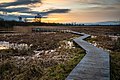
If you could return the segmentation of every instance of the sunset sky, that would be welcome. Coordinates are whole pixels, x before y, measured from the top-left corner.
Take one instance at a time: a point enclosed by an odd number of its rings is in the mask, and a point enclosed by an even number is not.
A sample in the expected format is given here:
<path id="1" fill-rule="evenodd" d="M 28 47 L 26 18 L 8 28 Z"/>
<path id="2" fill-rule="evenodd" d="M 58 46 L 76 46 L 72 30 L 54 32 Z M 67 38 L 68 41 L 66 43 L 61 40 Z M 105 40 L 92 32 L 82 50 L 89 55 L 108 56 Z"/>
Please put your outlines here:
<path id="1" fill-rule="evenodd" d="M 61 23 L 69 22 L 86 23 L 93 22 L 110 21 L 115 21 L 120 19 L 120 0 L 0 0 L 0 17 L 9 20 L 17 20 L 18 18 L 18 16 L 22 16 L 24 18 L 34 18 L 38 13 L 45 17 L 47 18 L 42 18 L 42 21 L 45 22 L 63 22 Z"/>

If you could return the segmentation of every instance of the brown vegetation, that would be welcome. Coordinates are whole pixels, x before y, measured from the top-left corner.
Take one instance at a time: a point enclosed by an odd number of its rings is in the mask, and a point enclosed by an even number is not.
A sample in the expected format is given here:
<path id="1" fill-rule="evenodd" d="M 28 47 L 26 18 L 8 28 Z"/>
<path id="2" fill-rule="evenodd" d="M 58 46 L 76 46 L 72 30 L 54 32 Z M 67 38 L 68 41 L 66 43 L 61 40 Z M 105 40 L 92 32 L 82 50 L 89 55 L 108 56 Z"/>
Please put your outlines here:
<path id="1" fill-rule="evenodd" d="M 73 36 L 76 37 L 75 35 L 72 35 L 68 33 L 50 33 L 52 34 L 34 33 L 36 34 L 31 33 L 31 30 L 34 26 L 30 27 L 14 27 L 13 31 L 14 30 L 15 30 L 19 32 L 29 32 L 29 34 L 24 33 L 21 37 L 21 35 L 11 36 L 0 36 L 0 40 L 5 40 L 10 42 L 20 43 L 26 43 L 29 45 L 32 43 L 34 47 L 31 47 L 31 49 L 30 51 L 23 51 L 16 52 L 16 50 L 10 50 L 4 51 L 0 53 L 2 58 L 0 62 L 0 68 L 2 69 L 0 73 L 0 79 L 5 79 L 3 80 L 12 79 L 29 79 L 33 80 L 44 79 L 60 80 L 65 78 L 73 68 L 79 61 L 84 55 L 84 51 L 80 49 L 76 48 L 69 49 L 61 48 L 59 49 L 60 44 L 58 42 L 63 40 L 72 38 Z M 90 39 L 87 39 L 91 42 L 95 41 L 98 45 L 96 46 L 111 50 L 110 52 L 111 66 L 111 80 L 119 80 L 120 78 L 120 38 L 117 39 L 119 40 L 111 40 L 113 39 L 109 37 L 109 35 L 116 36 L 116 35 L 119 36 L 120 34 L 120 27 L 118 26 L 97 26 L 95 27 L 91 26 L 87 27 L 83 26 L 79 27 L 73 27 L 55 26 L 38 26 L 40 27 L 56 29 L 67 29 L 76 31 L 81 32 L 87 33 L 98 37 Z M 52 53 L 48 51 L 49 55 L 44 52 L 38 57 L 34 59 L 32 59 L 32 55 L 36 54 L 35 53 L 31 51 L 32 50 L 38 50 L 38 51 L 51 49 L 55 50 L 53 49 L 58 48 L 54 53 Z M 16 56 L 20 58 L 16 60 L 16 58 L 12 56 Z M 12 53 L 21 53 L 18 55 L 16 55 Z M 11 55 L 6 58 L 2 56 Z M 26 54 L 25 56 L 26 52 L 28 52 L 27 55 Z M 30 75 L 32 74 L 37 74 L 35 75 Z M 51 58 L 54 57 L 54 59 Z M 21 57 L 22 55 L 22 59 Z"/>
<path id="2" fill-rule="evenodd" d="M 20 34 L 11 34 L 13 35 L 7 34 L 3 35 L 5 34 L 0 35 L 0 41 L 7 41 L 11 43 L 16 43 L 20 44 L 21 43 L 25 43 L 29 45 L 33 44 L 32 45 L 31 49 L 27 50 L 19 50 L 15 49 L 1 50 L 0 53 L 0 80 L 50 80 L 48 79 L 57 80 L 62 80 L 66 78 L 67 76 L 76 65 L 82 58 L 85 54 L 84 50 L 83 50 L 79 48 L 75 48 L 74 45 L 71 48 L 67 47 L 66 43 L 63 41 L 71 41 L 74 37 L 78 37 L 76 35 L 68 33 L 51 33 L 41 32 L 39 33 L 31 33 L 27 34 L 25 33 L 18 35 Z M 37 53 L 34 51 L 38 51 Z"/>

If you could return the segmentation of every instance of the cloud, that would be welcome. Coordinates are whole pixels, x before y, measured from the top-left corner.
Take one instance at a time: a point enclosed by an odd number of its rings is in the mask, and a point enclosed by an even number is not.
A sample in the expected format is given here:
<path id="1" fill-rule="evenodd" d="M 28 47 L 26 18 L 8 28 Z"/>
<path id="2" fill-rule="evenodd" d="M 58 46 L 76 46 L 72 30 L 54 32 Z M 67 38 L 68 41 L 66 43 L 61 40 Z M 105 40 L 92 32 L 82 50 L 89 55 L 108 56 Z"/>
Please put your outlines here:
<path id="1" fill-rule="evenodd" d="M 16 8 L 2 8 L 4 7 L 0 8 L 0 11 L 7 12 L 14 12 L 27 11 L 31 9 L 29 8 L 24 7 Z"/>
<path id="2" fill-rule="evenodd" d="M 7 3 L 2 3 L 0 6 L 0 11 L 7 12 L 12 12 L 25 13 L 32 15 L 41 14 L 46 16 L 53 13 L 67 13 L 71 10 L 69 9 L 52 9 L 48 11 L 44 12 L 39 12 L 39 10 L 35 11 L 33 11 L 32 12 L 31 7 L 23 6 L 25 7 L 11 8 L 8 7 L 12 6 L 16 6 L 16 7 L 20 5 L 24 5 L 35 4 L 39 2 L 40 4 L 41 2 L 41 0 L 16 0 L 18 1 Z M 27 14 L 26 17 L 28 17 Z M 25 15 L 24 14 L 24 16 L 25 16 Z"/>
<path id="3" fill-rule="evenodd" d="M 0 3 L 0 11 L 7 12 L 16 12 L 27 11 L 31 10 L 31 7 L 30 7 L 26 5 L 32 4 L 41 3 L 41 0 L 15 0 L 17 1 L 6 3 Z M 19 6 L 24 5 L 21 7 Z M 12 8 L 8 8 L 11 7 L 12 6 Z M 16 7 L 17 7 L 17 8 L 16 9 Z"/>
<path id="4" fill-rule="evenodd" d="M 50 14 L 59 13 L 59 14 L 62 13 L 68 13 L 72 10 L 70 9 L 53 9 L 51 10 L 46 12 L 42 12 L 40 13 L 44 16 L 46 16 Z"/>
<path id="5" fill-rule="evenodd" d="M 21 13 L 26 13 L 33 14 L 37 14 L 48 15 L 54 13 L 67 13 L 72 10 L 68 9 L 51 9 L 45 12 L 32 11 L 21 11 Z"/>
<path id="6" fill-rule="evenodd" d="M 120 3 L 120 0 L 115 0 L 115 1 Z"/>
<path id="7" fill-rule="evenodd" d="M 45 13 L 67 13 L 71 10 L 69 9 L 54 9 L 52 10 L 51 10 Z"/>
<path id="8" fill-rule="evenodd" d="M 0 7 L 6 7 L 13 6 L 26 5 L 30 4 L 39 3 L 37 2 L 41 3 L 41 0 L 16 0 L 18 1 L 7 3 L 1 3 Z"/>
<path id="9" fill-rule="evenodd" d="M 0 11 L 6 12 L 10 13 L 8 12 L 16 12 L 19 14 L 14 13 L 7 14 L 5 15 L 3 13 L 3 16 L 5 16 L 16 18 L 20 15 L 23 17 L 32 18 L 37 14 L 43 14 L 41 15 L 46 16 L 50 14 L 59 13 L 57 14 L 62 13 L 69 13 L 71 10 L 76 13 L 73 15 L 79 14 L 77 15 L 83 14 L 79 12 L 87 12 L 86 14 L 90 14 L 88 12 L 106 12 L 111 11 L 112 14 L 112 10 L 114 14 L 115 12 L 113 11 L 120 11 L 120 0 L 61 0 L 61 2 L 57 0 L 45 0 L 45 3 L 44 0 L 12 0 L 12 2 L 3 3 L 2 1 L 0 4 Z M 43 10 L 42 9 L 48 9 L 46 12 L 46 10 L 43 12 L 39 12 Z M 1 15 L 2 17 L 2 12 Z M 42 7 L 41 5 L 42 3 Z M 72 14 L 71 12 L 70 14 Z M 63 4 L 65 5 L 62 5 Z M 51 8 L 53 9 L 50 9 Z"/>
<path id="10" fill-rule="evenodd" d="M 27 13 L 33 15 L 42 14 L 40 15 L 46 16 L 50 14 L 57 13 L 67 13 L 72 10 L 68 9 L 51 9 L 51 10 L 44 12 L 32 11 L 21 11 L 21 13 Z"/>
<path id="11" fill-rule="evenodd" d="M 75 1 L 81 4 L 92 4 L 99 5 L 103 4 L 103 1 L 99 0 L 77 0 Z"/>
<path id="12" fill-rule="evenodd" d="M 94 7 L 90 7 L 83 10 L 86 11 L 91 11 L 92 12 L 97 11 L 98 13 L 98 11 L 102 12 L 113 11 L 119 11 L 120 8 L 116 6 L 96 6 Z"/>
<path id="13" fill-rule="evenodd" d="M 22 8 L 23 9 L 22 11 L 21 8 L 13 8 L 14 9 L 8 9 L 8 12 L 12 12 L 13 10 L 13 12 L 17 11 L 15 12 L 19 11 L 19 13 L 22 13 L 22 15 L 20 15 L 22 18 L 34 18 L 37 14 L 41 14 L 44 18 L 44 16 L 47 17 L 47 15 L 55 13 L 67 13 L 71 10 L 69 9 L 50 9 L 49 11 L 43 12 L 33 11 L 29 11 L 28 12 L 29 8 Z M 17 15 L 13 14 L 15 15 L 7 14 L 9 15 L 4 15 L 4 17 L 6 20 L 13 20 L 18 19 L 18 17 L 19 15 L 15 14 Z M 1 14 L 0 14 L 1 18 L 3 15 Z M 25 12 L 27 15 L 24 15 Z M 20 12 L 19 9 L 21 10 Z M 4 10 L 5 10 L 5 9 L 4 8 Z M 24 9 L 25 9 L 26 10 L 24 10 Z"/>
<path id="14" fill-rule="evenodd" d="M 101 5 L 112 5 L 120 3 L 120 0 L 77 0 L 79 3 L 88 4 Z"/>
<path id="15" fill-rule="evenodd" d="M 119 7 L 120 3 L 120 0 L 75 0 L 77 1 L 81 4 L 79 5 L 87 5 L 87 7 L 82 9 L 83 8 L 79 8 L 83 11 L 91 11 L 89 12 L 96 11 L 116 11 L 114 10 L 119 11 L 120 11 L 120 5 Z"/>

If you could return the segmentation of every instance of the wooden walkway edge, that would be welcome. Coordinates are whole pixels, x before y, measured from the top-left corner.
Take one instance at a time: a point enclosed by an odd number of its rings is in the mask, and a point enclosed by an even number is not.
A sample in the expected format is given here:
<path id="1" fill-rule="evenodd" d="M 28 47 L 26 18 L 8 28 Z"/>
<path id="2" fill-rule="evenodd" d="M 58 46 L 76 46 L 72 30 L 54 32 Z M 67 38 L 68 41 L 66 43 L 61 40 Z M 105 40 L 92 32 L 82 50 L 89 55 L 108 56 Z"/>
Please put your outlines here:
<path id="1" fill-rule="evenodd" d="M 82 40 L 88 37 L 90 37 L 90 35 L 82 33 L 71 31 L 71 33 L 82 35 L 84 35 L 80 37 L 75 39 L 74 38 L 74 42 L 75 42 L 81 47 L 85 50 L 86 50 L 86 55 L 84 57 L 78 64 L 71 72 L 66 79 L 67 80 L 110 80 L 110 66 L 109 53 L 92 45 L 86 41 Z"/>

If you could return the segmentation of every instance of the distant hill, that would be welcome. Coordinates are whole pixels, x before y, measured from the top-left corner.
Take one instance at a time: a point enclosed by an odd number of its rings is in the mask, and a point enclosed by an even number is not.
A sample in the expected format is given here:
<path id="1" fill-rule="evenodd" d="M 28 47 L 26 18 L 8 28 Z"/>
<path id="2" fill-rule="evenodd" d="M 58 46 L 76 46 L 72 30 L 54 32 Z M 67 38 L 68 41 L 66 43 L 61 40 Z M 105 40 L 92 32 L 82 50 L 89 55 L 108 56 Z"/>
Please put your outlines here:
<path id="1" fill-rule="evenodd" d="M 120 25 L 120 21 L 107 21 L 105 22 L 99 22 L 95 24 L 104 25 Z"/>
<path id="2" fill-rule="evenodd" d="M 120 21 L 104 21 L 106 22 L 102 22 L 90 23 L 84 23 L 84 25 L 120 25 Z"/>

